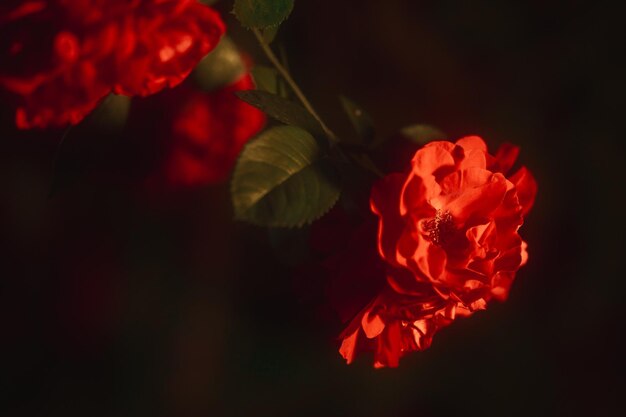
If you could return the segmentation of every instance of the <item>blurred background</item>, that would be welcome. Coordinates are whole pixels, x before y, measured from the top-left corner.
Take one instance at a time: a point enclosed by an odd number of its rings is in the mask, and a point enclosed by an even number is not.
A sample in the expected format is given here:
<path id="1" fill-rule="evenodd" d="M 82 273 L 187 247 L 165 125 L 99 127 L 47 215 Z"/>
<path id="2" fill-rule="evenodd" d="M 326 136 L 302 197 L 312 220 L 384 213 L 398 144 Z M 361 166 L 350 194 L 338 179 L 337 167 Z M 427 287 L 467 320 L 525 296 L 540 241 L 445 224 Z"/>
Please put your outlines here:
<path id="1" fill-rule="evenodd" d="M 429 350 L 405 357 L 397 369 L 372 370 L 370 357 L 347 367 L 337 352 L 336 337 L 342 324 L 321 313 L 315 304 L 316 283 L 311 283 L 310 297 L 295 289 L 292 270 L 274 255 L 264 229 L 233 222 L 227 184 L 158 194 L 137 187 L 136 172 L 153 153 L 149 137 L 137 138 L 142 147 L 108 137 L 83 137 L 71 149 L 72 179 L 52 187 L 61 132 L 17 132 L 13 127 L 13 113 L 2 103 L 0 169 L 1 380 L 2 416 L 445 416 L 614 415 L 623 409 L 622 398 L 626 388 L 623 365 L 624 223 L 622 219 L 624 183 L 624 67 L 617 64 L 626 34 L 621 12 L 602 2 L 527 2 L 370 0 L 298 0 L 292 15 L 278 33 L 293 74 L 331 126 L 342 132 L 348 129 L 336 95 L 347 95 L 367 108 L 383 137 L 417 121 L 435 124 L 454 138 L 474 133 L 484 137 L 493 151 L 504 140 L 522 145 L 521 161 L 535 173 L 540 187 L 536 204 L 521 231 L 530 249 L 530 263 L 519 272 L 509 300 L 440 331 Z M 256 62 L 265 62 L 250 33 L 240 28 L 230 13 L 232 2 L 220 0 L 216 5 L 226 20 L 230 34 Z"/>

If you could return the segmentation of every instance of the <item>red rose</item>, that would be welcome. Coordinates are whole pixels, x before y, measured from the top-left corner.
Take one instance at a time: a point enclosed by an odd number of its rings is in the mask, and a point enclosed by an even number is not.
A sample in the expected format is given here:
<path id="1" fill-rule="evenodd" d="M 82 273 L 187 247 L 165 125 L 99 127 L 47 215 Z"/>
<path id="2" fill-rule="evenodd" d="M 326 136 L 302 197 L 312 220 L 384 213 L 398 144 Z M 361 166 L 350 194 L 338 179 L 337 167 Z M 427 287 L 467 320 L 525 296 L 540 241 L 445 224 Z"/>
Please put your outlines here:
<path id="1" fill-rule="evenodd" d="M 16 115 L 16 124 L 21 128 L 56 126 L 78 123 L 97 105 L 98 101 L 112 91 L 119 94 L 144 96 L 178 84 L 188 75 L 202 57 L 215 47 L 224 31 L 224 25 L 216 12 L 194 0 L 13 0 L 0 6 L 0 86 L 17 95 L 20 103 Z"/>
<path id="2" fill-rule="evenodd" d="M 173 186 L 196 186 L 221 182 L 227 179 L 239 153 L 245 144 L 249 140 L 261 130 L 266 120 L 264 113 L 239 99 L 233 92 L 254 89 L 254 84 L 250 75 L 246 74 L 235 83 L 215 91 L 207 92 L 198 90 L 186 85 L 172 91 L 176 98 L 163 97 L 164 101 L 171 100 L 170 105 L 175 106 L 172 110 L 172 117 L 170 129 L 169 150 L 164 163 L 164 171 L 166 182 Z"/>
<path id="3" fill-rule="evenodd" d="M 164 186 L 173 189 L 199 186 L 221 182 L 227 179 L 238 155 L 246 142 L 261 130 L 267 120 L 264 113 L 239 99 L 234 93 L 241 90 L 255 89 L 250 73 L 246 73 L 235 82 L 211 91 L 199 90 L 195 84 L 189 80 L 177 87 L 144 99 L 134 100 L 129 123 L 128 142 L 144 155 L 143 160 L 148 165 L 140 168 L 148 186 L 161 191 Z M 145 154 L 146 149 L 150 150 L 149 154 Z"/>
<path id="4" fill-rule="evenodd" d="M 505 177 L 517 157 L 519 149 L 511 145 L 503 145 L 494 157 L 489 155 L 485 144 L 479 137 L 466 137 L 454 143 L 443 141 L 430 143 L 417 151 L 412 161 L 412 170 L 407 174 L 391 174 L 374 185 L 371 196 L 371 210 L 379 217 L 378 238 L 378 252 L 387 265 L 386 275 L 387 287 L 358 314 L 342 335 L 343 342 L 340 351 L 349 364 L 359 350 L 375 350 L 375 366 L 397 366 L 400 357 L 408 352 L 427 348 L 437 330 L 453 321 L 457 315 L 468 315 L 485 308 L 492 299 L 506 300 L 516 272 L 527 260 L 526 245 L 517 232 L 532 205 L 537 189 L 534 178 L 525 167 L 509 177 Z"/>

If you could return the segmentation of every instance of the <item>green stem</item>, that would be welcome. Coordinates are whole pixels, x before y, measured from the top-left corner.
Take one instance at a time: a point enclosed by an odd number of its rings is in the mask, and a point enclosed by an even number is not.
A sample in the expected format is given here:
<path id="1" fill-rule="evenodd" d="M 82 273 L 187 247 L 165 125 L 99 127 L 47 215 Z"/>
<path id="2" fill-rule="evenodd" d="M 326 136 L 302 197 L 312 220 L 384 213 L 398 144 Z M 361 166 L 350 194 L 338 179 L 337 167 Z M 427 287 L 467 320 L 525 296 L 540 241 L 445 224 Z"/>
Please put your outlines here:
<path id="1" fill-rule="evenodd" d="M 254 28 L 252 30 L 265 54 L 279 73 L 283 77 L 305 108 L 318 122 L 331 141 L 336 142 L 338 137 L 328 128 L 299 87 L 293 79 L 288 71 L 281 63 L 265 40 L 261 32 L 258 29 Z"/>
<path id="2" fill-rule="evenodd" d="M 310 102 L 296 83 L 291 76 L 287 68 L 281 62 L 274 53 L 260 31 L 254 27 L 252 30 L 266 56 L 290 87 L 305 108 L 319 123 L 331 142 L 337 143 L 339 141 L 336 135 L 327 126 L 315 110 Z M 384 174 L 379 170 L 371 159 L 365 154 L 358 154 L 350 152 L 348 157 L 363 168 L 371 172 L 379 178 L 383 178 Z"/>

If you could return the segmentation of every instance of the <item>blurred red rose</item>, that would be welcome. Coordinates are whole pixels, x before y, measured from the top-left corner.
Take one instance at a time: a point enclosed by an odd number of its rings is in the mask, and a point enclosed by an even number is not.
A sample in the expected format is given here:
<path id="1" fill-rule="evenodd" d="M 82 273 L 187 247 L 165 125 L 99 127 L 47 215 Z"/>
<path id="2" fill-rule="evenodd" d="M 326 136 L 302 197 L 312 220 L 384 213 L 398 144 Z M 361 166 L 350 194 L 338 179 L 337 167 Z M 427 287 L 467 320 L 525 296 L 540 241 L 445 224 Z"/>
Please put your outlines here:
<path id="1" fill-rule="evenodd" d="M 506 299 L 516 272 L 527 260 L 526 245 L 517 232 L 533 203 L 537 188 L 535 180 L 524 166 L 510 177 L 506 177 L 520 150 L 513 145 L 503 145 L 494 157 L 489 155 L 485 144 L 479 137 L 466 137 L 454 143 L 444 141 L 432 142 L 418 150 L 413 158 L 411 171 L 407 174 L 391 174 L 374 185 L 371 196 L 371 210 L 379 217 L 378 238 L 378 252 L 385 262 L 387 287 L 355 317 L 342 335 L 341 353 L 349 364 L 360 350 L 375 350 L 375 366 L 397 366 L 400 357 L 408 352 L 427 348 L 437 330 L 453 321 L 457 315 L 464 316 L 485 308 L 489 301 Z"/>
<path id="2" fill-rule="evenodd" d="M 186 187 L 217 183 L 226 180 L 244 144 L 260 131 L 265 123 L 266 118 L 264 113 L 239 99 L 233 92 L 255 89 L 251 75 L 247 74 L 234 83 L 214 91 L 206 92 L 195 89 L 188 85 L 184 85 L 172 92 L 171 96 L 176 95 L 176 99 L 171 99 L 174 106 L 169 134 L 169 151 L 163 165 L 165 180 L 169 185 Z M 162 98 L 168 101 L 168 96 Z"/>
<path id="3" fill-rule="evenodd" d="M 148 165 L 139 168 L 149 188 L 160 193 L 164 186 L 172 190 L 218 183 L 227 179 L 239 153 L 247 141 L 260 131 L 265 124 L 266 118 L 264 113 L 239 99 L 234 93 L 241 90 L 249 90 L 255 88 L 251 75 L 247 72 L 234 82 L 211 91 L 200 90 L 191 79 L 177 87 L 144 99 L 134 100 L 129 122 L 128 143 L 137 149 L 137 153 L 144 155 L 142 160 Z M 142 161 L 134 161 L 135 166 Z"/>
<path id="4" fill-rule="evenodd" d="M 0 5 L 0 86 L 17 96 L 19 103 L 16 114 L 16 125 L 21 128 L 60 126 L 79 123 L 107 93 L 144 96 L 178 84 L 186 77 L 202 57 L 215 47 L 224 32 L 224 26 L 218 13 L 194 0 L 10 0 Z"/>

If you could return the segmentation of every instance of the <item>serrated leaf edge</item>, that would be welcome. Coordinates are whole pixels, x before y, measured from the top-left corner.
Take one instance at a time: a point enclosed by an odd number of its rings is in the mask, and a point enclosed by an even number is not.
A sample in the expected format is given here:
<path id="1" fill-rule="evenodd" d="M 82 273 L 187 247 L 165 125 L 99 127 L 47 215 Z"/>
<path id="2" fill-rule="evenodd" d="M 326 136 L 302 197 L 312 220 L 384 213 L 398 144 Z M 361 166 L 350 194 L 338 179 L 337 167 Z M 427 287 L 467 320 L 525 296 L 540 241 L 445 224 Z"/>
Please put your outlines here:
<path id="1" fill-rule="evenodd" d="M 338 202 L 342 192 L 339 185 L 339 189 L 334 200 L 329 204 L 328 208 L 322 211 L 318 215 L 311 218 L 295 224 L 283 223 L 273 223 L 269 224 L 256 221 L 252 218 L 246 217 L 243 215 L 238 215 L 235 211 L 234 216 L 235 220 L 244 221 L 258 226 L 267 227 L 299 228 L 312 223 L 328 213 Z M 307 165 L 296 171 L 278 183 L 270 190 L 264 194 L 251 206 L 246 209 L 245 213 L 269 193 L 281 185 L 295 175 L 305 169 L 311 167 L 314 163 Z M 231 195 L 234 195 L 234 175 L 242 160 L 245 149 L 240 154 L 236 164 L 230 184 L 230 189 Z M 259 134 L 248 144 L 251 145 L 265 133 L 271 130 L 271 128 Z M 296 126 L 285 125 L 301 130 L 309 134 L 315 141 L 315 138 L 308 131 Z M 251 159 L 251 161 L 259 163 L 268 163 L 261 160 Z"/>
<path id="2" fill-rule="evenodd" d="M 249 26 L 243 23 L 240 17 L 240 16 L 237 15 L 236 8 L 235 4 L 233 4 L 233 8 L 231 12 L 237 19 L 242 26 L 248 29 L 254 29 L 254 28 L 263 30 L 267 28 L 275 26 L 279 26 L 288 19 L 292 12 L 295 5 L 295 1 L 294 1 L 289 12 L 283 19 L 276 23 L 270 25 L 264 26 Z"/>

